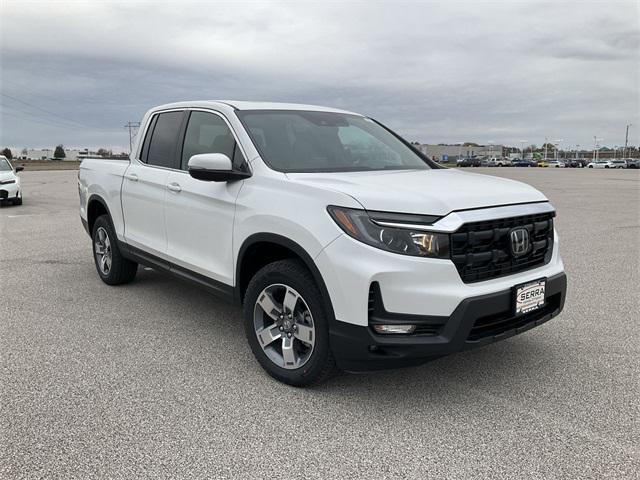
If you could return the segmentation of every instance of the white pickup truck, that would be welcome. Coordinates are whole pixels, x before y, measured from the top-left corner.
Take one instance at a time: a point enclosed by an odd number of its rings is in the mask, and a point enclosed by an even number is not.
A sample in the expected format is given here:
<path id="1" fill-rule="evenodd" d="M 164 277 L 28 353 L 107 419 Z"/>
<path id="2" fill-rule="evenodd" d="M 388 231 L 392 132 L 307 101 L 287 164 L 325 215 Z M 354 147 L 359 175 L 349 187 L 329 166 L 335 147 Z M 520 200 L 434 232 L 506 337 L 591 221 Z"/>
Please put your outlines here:
<path id="1" fill-rule="evenodd" d="M 243 307 L 244 326 L 250 347 L 264 370 L 281 381 L 301 387 L 319 382 L 336 369 L 359 371 L 418 364 L 447 354 L 491 343 L 528 330 L 556 316 L 564 306 L 566 282 L 554 227 L 555 210 L 542 193 L 520 182 L 440 167 L 382 124 L 365 116 L 336 109 L 304 105 L 221 101 L 195 101 L 160 106 L 147 111 L 129 161 L 83 160 L 79 173 L 80 217 L 92 240 L 96 269 L 103 282 L 112 285 L 133 281 L 139 263 L 186 278 Z"/>

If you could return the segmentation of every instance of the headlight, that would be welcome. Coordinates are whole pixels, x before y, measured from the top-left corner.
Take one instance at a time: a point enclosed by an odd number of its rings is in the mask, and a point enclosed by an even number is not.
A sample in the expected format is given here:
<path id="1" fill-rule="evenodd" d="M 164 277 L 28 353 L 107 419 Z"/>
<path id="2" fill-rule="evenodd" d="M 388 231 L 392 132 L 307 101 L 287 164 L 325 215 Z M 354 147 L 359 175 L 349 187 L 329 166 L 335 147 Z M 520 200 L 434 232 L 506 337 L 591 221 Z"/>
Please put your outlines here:
<path id="1" fill-rule="evenodd" d="M 329 206 L 328 211 L 335 222 L 350 236 L 366 244 L 391 252 L 407 255 L 435 258 L 449 258 L 449 238 L 447 234 L 425 231 L 420 228 L 415 228 L 419 222 L 410 221 L 411 215 L 384 213 L 384 222 L 377 223 L 365 210 L 354 209 L 334 206 Z M 393 224 L 393 227 L 381 224 Z"/>

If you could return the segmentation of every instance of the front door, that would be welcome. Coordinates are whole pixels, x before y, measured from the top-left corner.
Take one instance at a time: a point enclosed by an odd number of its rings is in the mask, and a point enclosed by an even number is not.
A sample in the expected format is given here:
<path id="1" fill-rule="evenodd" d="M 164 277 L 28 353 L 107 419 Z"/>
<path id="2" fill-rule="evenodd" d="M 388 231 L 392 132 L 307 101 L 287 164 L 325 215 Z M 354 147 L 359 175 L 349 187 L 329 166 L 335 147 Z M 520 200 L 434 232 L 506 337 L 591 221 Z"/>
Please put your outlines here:
<path id="1" fill-rule="evenodd" d="M 190 114 L 185 134 L 181 157 L 181 171 L 173 171 L 168 174 L 165 202 L 165 213 L 168 247 L 168 254 L 172 262 L 190 270 L 228 285 L 233 285 L 233 263 L 232 244 L 235 203 L 243 181 L 221 182 L 211 182 L 193 179 L 187 172 L 189 158 L 194 155 L 204 153 L 223 153 L 231 159 L 235 168 L 242 169 L 247 168 L 240 148 L 227 122 L 220 115 L 210 112 L 194 111 Z"/>

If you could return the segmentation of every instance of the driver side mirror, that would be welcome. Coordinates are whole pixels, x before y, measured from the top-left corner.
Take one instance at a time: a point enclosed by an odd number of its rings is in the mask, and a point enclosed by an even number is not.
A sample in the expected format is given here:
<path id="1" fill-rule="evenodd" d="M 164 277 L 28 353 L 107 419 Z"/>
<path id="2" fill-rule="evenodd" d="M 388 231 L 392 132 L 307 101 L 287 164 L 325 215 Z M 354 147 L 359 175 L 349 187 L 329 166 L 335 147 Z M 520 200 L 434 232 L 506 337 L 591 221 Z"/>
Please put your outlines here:
<path id="1" fill-rule="evenodd" d="M 224 182 L 228 181 L 239 180 L 250 177 L 251 173 L 234 170 L 230 159 L 227 155 L 219 153 L 205 153 L 191 156 L 189 160 L 188 165 L 188 171 L 191 176 L 196 179 L 206 181 Z"/>
<path id="2" fill-rule="evenodd" d="M 15 170 L 16 173 L 24 170 L 24 167 L 22 166 L 17 166 L 16 165 Z"/>

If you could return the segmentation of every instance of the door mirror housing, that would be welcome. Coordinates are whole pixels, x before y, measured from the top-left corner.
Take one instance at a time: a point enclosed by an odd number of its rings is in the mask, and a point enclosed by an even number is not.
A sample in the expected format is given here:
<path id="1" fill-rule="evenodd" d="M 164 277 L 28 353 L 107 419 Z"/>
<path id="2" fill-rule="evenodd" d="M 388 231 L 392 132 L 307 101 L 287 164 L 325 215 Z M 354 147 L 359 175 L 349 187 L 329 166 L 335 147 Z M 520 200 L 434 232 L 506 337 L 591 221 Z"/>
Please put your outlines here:
<path id="1" fill-rule="evenodd" d="M 16 165 L 15 170 L 16 173 L 24 170 L 24 167 L 22 166 L 17 166 Z"/>
<path id="2" fill-rule="evenodd" d="M 227 155 L 219 153 L 205 153 L 191 156 L 188 162 L 188 173 L 194 178 L 199 180 L 208 181 L 222 182 L 245 179 L 251 175 L 247 172 L 234 170 L 231 160 Z"/>

